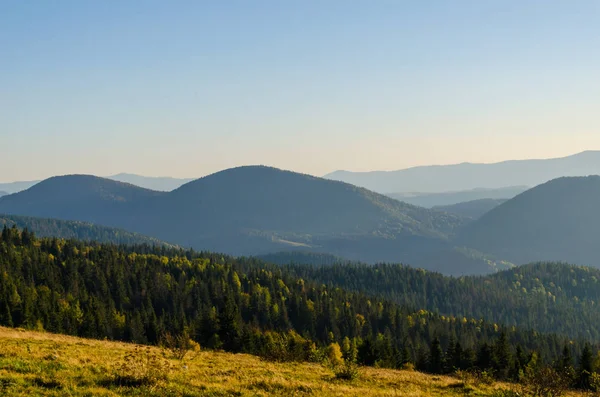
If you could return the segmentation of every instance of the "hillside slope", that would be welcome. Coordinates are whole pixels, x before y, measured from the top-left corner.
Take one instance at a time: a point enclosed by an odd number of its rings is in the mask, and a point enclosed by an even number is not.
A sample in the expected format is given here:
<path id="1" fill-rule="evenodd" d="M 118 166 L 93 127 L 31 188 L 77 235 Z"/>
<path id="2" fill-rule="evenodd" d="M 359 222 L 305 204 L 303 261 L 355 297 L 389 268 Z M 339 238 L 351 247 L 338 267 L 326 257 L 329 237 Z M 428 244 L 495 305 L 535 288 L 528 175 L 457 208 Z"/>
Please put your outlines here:
<path id="1" fill-rule="evenodd" d="M 383 171 L 361 172 L 338 171 L 328 174 L 325 178 L 335 180 L 339 180 L 382 193 L 401 192 L 438 192 L 462 190 L 481 188 L 498 188 L 517 185 L 532 186 L 563 176 L 584 176 L 596 174 L 600 174 L 600 151 L 588 151 L 561 158 L 538 160 L 516 160 L 487 164 L 477 164 L 467 163 L 447 165 L 424 166 L 395 171 Z"/>
<path id="2" fill-rule="evenodd" d="M 332 340 L 342 343 L 347 337 L 356 347 L 356 361 L 361 364 L 399 368 L 408 361 L 422 369 L 443 373 L 444 369 L 431 367 L 421 359 L 436 339 L 446 351 L 453 341 L 461 344 L 466 353 L 457 368 L 490 368 L 491 362 L 475 362 L 475 353 L 487 344 L 503 340 L 526 351 L 538 351 L 548 362 L 557 355 L 568 341 L 565 335 L 548 335 L 514 327 L 506 327 L 479 319 L 445 316 L 415 307 L 400 305 L 384 299 L 343 289 L 300 277 L 277 266 L 252 259 L 226 257 L 222 254 L 200 253 L 162 247 L 128 247 L 52 239 L 37 239 L 8 228 L 0 236 L 0 302 L 0 325 L 40 329 L 74 335 L 153 344 L 161 342 L 166 334 L 178 335 L 184 332 L 204 347 L 253 354 L 276 360 L 316 361 Z M 575 341 L 570 345 L 575 356 L 581 353 L 582 343 Z"/>
<path id="3" fill-rule="evenodd" d="M 494 208 L 507 201 L 507 199 L 480 199 L 471 201 L 463 202 L 451 205 L 441 206 L 435 206 L 431 209 L 442 211 L 459 215 L 473 219 L 477 219 Z"/>
<path id="4" fill-rule="evenodd" d="M 162 357 L 165 351 L 159 348 L 122 343 L 79 338 L 53 334 L 12 329 L 0 327 L 0 366 L 1 376 L 0 391 L 3 396 L 41 395 L 48 396 L 61 396 L 67 394 L 73 396 L 186 396 L 190 397 L 225 396 L 357 396 L 363 397 L 386 396 L 442 397 L 461 396 L 468 392 L 472 395 L 489 395 L 496 389 L 510 388 L 508 384 L 496 383 L 490 385 L 482 383 L 466 384 L 456 377 L 427 375 L 418 372 L 361 367 L 359 379 L 351 381 L 336 380 L 333 371 L 319 364 L 303 363 L 283 363 L 269 362 L 250 355 L 204 351 L 197 353 L 189 353 L 183 362 L 168 355 L 166 360 L 159 361 L 149 371 L 156 370 L 157 383 L 121 385 L 117 380 L 119 375 L 132 369 L 146 357 Z M 137 375 L 141 377 L 146 373 L 138 368 Z M 126 360 L 127 356 L 134 359 Z"/>
<path id="5" fill-rule="evenodd" d="M 0 213 L 29 216 L 84 221 L 112 226 L 117 226 L 120 219 L 126 216 L 132 206 L 154 197 L 159 197 L 161 193 L 145 189 L 129 184 L 89 175 L 68 175 L 49 178 L 24 191 L 0 198 Z"/>
<path id="6" fill-rule="evenodd" d="M 284 268 L 298 277 L 331 286 L 360 292 L 390 300 L 403 305 L 421 308 L 446 315 L 471 318 L 484 318 L 497 323 L 545 332 L 554 332 L 577 338 L 600 340 L 600 308 L 597 304 L 600 299 L 600 269 L 556 263 L 539 263 L 522 266 L 483 277 L 472 276 L 455 278 L 402 265 L 390 264 L 371 265 L 339 262 L 324 266 L 288 264 Z"/>
<path id="7" fill-rule="evenodd" d="M 66 221 L 62 220 L 0 214 L 0 230 L 5 226 L 10 228 L 14 226 L 21 230 L 26 229 L 40 237 L 54 237 L 68 239 L 74 239 L 88 241 L 96 241 L 102 243 L 137 245 L 143 244 L 175 247 L 172 245 L 161 241 L 155 238 L 134 233 L 119 229 L 112 228 L 79 221 Z"/>
<path id="8" fill-rule="evenodd" d="M 525 263 L 535 261 L 564 261 L 585 265 L 600 267 L 600 176 L 558 178 L 527 191 L 495 208 L 476 221 L 466 226 L 459 235 L 458 244 L 467 246 L 496 255 L 516 263 Z"/>

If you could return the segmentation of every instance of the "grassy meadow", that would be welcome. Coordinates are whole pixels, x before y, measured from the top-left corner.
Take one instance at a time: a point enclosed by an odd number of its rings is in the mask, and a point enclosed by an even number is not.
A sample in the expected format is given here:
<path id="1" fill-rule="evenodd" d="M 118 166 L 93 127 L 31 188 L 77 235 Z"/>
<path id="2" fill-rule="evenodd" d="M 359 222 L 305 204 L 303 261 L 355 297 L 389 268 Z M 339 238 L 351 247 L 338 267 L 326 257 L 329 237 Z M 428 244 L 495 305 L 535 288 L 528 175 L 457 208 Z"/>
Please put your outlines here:
<path id="1" fill-rule="evenodd" d="M 432 376 L 416 372 L 369 368 L 360 368 L 358 379 L 340 381 L 328 367 L 309 363 L 273 363 L 249 355 L 204 351 L 188 352 L 184 358 L 175 358 L 176 352 L 159 348 L 114 342 L 84 339 L 61 335 L 0 327 L 0 396 L 300 396 L 465 396 L 501 396 L 511 386 L 498 383 L 488 384 L 445 376 Z"/>

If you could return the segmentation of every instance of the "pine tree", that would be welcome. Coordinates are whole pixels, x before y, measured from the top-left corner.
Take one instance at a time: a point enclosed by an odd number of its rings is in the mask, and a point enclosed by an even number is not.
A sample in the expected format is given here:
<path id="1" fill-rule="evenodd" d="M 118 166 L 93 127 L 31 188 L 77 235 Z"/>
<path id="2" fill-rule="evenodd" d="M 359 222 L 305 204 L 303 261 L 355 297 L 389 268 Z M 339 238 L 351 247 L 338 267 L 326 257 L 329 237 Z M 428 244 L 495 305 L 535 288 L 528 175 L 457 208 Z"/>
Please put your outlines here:
<path id="1" fill-rule="evenodd" d="M 442 373 L 444 369 L 444 360 L 443 353 L 440 342 L 439 338 L 435 337 L 432 342 L 430 347 L 430 351 L 428 363 L 428 368 L 429 372 L 436 374 Z"/>
<path id="2" fill-rule="evenodd" d="M 500 379 L 508 379 L 508 373 L 510 369 L 511 357 L 510 349 L 507 338 L 506 333 L 502 332 L 493 347 L 493 367 L 496 376 Z"/>
<path id="3" fill-rule="evenodd" d="M 580 357 L 578 369 L 577 374 L 577 384 L 579 388 L 587 390 L 590 388 L 590 380 L 593 370 L 593 359 L 592 350 L 589 344 L 586 344 L 584 347 Z"/>
<path id="4" fill-rule="evenodd" d="M 487 370 L 492 368 L 492 350 L 488 343 L 484 342 L 480 347 L 477 354 L 476 365 L 479 369 L 483 370 Z"/>

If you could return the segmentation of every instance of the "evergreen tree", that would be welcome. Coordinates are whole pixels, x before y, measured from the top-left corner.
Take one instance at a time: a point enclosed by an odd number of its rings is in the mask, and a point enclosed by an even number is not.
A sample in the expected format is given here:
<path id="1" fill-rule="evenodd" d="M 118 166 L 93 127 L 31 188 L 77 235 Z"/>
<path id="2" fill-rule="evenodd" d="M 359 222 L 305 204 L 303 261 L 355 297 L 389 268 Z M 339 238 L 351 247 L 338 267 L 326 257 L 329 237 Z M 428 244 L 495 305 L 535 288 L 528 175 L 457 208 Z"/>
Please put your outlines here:
<path id="1" fill-rule="evenodd" d="M 503 331 L 498 338 L 494 344 L 493 349 L 493 367 L 496 376 L 500 379 L 507 379 L 510 368 L 511 362 L 511 355 L 507 337 L 506 333 Z"/>
<path id="2" fill-rule="evenodd" d="M 439 338 L 435 337 L 432 342 L 430 346 L 430 351 L 428 363 L 428 369 L 430 373 L 438 374 L 443 373 L 444 369 L 444 360 L 443 353 L 440 342 Z"/>
<path id="3" fill-rule="evenodd" d="M 577 384 L 580 388 L 585 390 L 590 389 L 591 384 L 590 379 L 593 372 L 593 356 L 591 347 L 589 344 L 585 344 L 580 357 L 579 364 L 577 372 Z"/>

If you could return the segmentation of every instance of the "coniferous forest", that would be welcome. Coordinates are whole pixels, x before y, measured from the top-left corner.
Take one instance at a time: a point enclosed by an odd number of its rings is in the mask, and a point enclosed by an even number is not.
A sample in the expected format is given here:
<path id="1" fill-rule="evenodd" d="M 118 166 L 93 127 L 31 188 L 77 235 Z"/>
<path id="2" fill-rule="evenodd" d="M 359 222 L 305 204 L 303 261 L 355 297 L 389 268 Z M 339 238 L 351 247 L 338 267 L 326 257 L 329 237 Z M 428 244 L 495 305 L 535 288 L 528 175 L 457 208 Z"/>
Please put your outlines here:
<path id="1" fill-rule="evenodd" d="M 552 366 L 558 371 L 568 371 L 574 384 L 586 385 L 593 371 L 592 364 L 595 347 L 586 340 L 499 325 L 480 319 L 439 314 L 298 277 L 290 271 L 255 259 L 235 258 L 215 254 L 146 245 L 128 246 L 81 242 L 54 238 L 36 238 L 30 231 L 4 227 L 0 239 L 0 325 L 42 330 L 94 338 L 103 338 L 157 345 L 165 335 L 188 335 L 205 348 L 250 353 L 274 360 L 318 361 L 331 345 L 340 346 L 344 357 L 361 365 L 397 368 L 409 365 L 426 372 L 447 373 L 457 370 L 483 371 L 500 379 L 517 380 L 531 367 Z"/>

